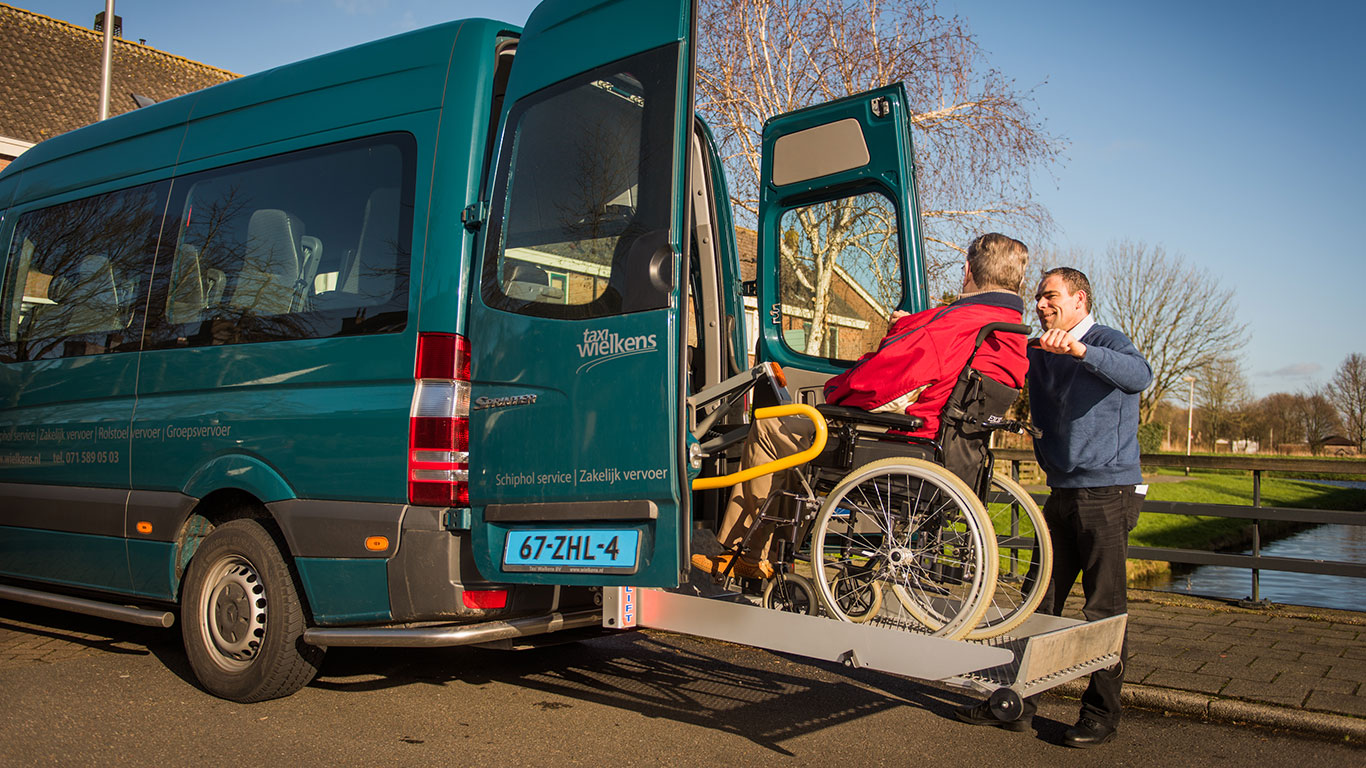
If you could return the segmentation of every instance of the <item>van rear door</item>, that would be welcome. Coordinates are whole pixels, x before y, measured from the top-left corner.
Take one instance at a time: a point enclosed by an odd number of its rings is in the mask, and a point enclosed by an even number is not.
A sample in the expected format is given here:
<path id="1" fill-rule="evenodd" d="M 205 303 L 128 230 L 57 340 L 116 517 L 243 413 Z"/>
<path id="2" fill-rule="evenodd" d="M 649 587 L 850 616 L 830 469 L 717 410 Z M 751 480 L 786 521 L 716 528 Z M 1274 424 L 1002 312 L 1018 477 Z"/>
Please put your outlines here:
<path id="1" fill-rule="evenodd" d="M 681 447 L 679 271 L 686 211 L 684 150 L 692 120 L 692 0 L 542 2 L 529 19 L 514 60 L 497 168 L 467 326 L 471 349 L 471 386 L 469 475 L 474 553 L 479 570 L 490 580 L 512 583 L 673 586 L 678 580 L 687 526 L 687 474 Z"/>
<path id="2" fill-rule="evenodd" d="M 893 310 L 919 311 L 927 307 L 923 251 L 915 183 L 908 104 L 904 88 L 900 83 L 775 117 L 764 126 L 757 275 L 759 286 L 759 352 L 761 359 L 780 363 L 798 402 L 818 403 L 823 382 L 878 346 Z"/>

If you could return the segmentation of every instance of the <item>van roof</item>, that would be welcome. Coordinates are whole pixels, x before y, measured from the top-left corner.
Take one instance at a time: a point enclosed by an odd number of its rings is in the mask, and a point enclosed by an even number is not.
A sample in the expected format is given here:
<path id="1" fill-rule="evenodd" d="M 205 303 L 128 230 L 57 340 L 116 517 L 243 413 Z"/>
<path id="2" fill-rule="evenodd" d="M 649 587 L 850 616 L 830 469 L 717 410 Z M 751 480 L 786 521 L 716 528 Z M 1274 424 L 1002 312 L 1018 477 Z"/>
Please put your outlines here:
<path id="1" fill-rule="evenodd" d="M 124 177 L 163 170 L 168 174 L 181 158 L 182 127 L 190 123 L 272 101 L 323 90 L 345 82 L 367 80 L 391 74 L 437 66 L 444 69 L 452 57 L 454 45 L 481 45 L 496 34 L 519 34 L 519 27 L 487 19 L 467 19 L 443 23 L 276 67 L 113 117 L 43 141 L 24 152 L 0 173 L 0 188 L 16 183 L 14 176 L 85 153 L 120 144 L 138 147 L 138 162 L 81 180 L 79 184 L 43 184 L 40 192 L 22 180 L 13 203 L 53 194 L 71 186 L 85 186 Z"/>

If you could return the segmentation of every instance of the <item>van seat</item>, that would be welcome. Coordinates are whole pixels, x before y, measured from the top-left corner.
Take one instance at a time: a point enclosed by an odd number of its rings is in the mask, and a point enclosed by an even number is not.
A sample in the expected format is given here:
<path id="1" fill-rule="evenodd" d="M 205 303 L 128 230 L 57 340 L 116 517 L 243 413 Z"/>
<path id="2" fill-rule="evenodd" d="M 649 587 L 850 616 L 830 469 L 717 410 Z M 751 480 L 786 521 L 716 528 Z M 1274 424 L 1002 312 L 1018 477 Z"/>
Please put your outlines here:
<path id="1" fill-rule="evenodd" d="M 300 276 L 300 265 L 297 244 L 303 232 L 302 222 L 295 216 L 279 209 L 261 209 L 252 213 L 248 223 L 247 251 L 229 303 L 230 307 L 250 315 L 265 316 L 289 313 L 293 307 L 296 284 Z"/>

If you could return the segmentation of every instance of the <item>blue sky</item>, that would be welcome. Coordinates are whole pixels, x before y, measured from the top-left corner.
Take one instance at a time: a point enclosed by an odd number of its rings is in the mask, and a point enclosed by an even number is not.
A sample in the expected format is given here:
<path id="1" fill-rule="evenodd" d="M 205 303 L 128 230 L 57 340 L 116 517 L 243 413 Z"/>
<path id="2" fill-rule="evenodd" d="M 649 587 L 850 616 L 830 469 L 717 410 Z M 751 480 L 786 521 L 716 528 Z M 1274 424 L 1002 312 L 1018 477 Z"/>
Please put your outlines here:
<path id="1" fill-rule="evenodd" d="M 1359 36 L 1366 23 L 1366 4 L 1309 0 L 1291 4 L 1251 0 L 1149 0 L 1140 4 L 1078 1 L 941 0 L 941 11 L 965 17 L 993 66 L 1032 92 L 1049 131 L 1069 141 L 1065 163 L 1037 175 L 1036 194 L 1058 224 L 1051 248 L 1064 252 L 1073 247 L 1101 254 L 1110 243 L 1127 237 L 1179 253 L 1236 291 L 1237 316 L 1250 330 L 1243 358 L 1255 394 L 1299 390 L 1325 381 L 1349 353 L 1365 352 L 1366 256 L 1350 222 L 1366 219 L 1366 49 Z M 532 0 L 244 0 L 214 4 L 184 0 L 119 0 L 125 38 L 243 74 L 456 17 L 483 16 L 521 24 L 535 4 Z M 9 0 L 29 9 L 88 27 L 105 4 L 101 0 Z"/>

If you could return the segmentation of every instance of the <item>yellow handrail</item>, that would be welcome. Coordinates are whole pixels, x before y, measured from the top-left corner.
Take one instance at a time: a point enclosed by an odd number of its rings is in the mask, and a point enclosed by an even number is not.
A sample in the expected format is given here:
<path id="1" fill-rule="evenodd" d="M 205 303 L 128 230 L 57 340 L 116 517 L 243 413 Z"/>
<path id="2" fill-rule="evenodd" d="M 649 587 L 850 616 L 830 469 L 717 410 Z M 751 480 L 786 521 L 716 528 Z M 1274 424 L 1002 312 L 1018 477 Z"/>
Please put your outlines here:
<path id="1" fill-rule="evenodd" d="M 801 415 L 811 420 L 816 428 L 812 446 L 806 450 L 728 475 L 695 479 L 692 484 L 693 490 L 705 490 L 728 487 L 767 474 L 773 473 L 806 463 L 821 453 L 827 443 L 827 426 L 823 417 L 814 407 L 803 404 L 790 404 L 755 409 L 754 416 L 756 420 L 792 415 Z"/>

